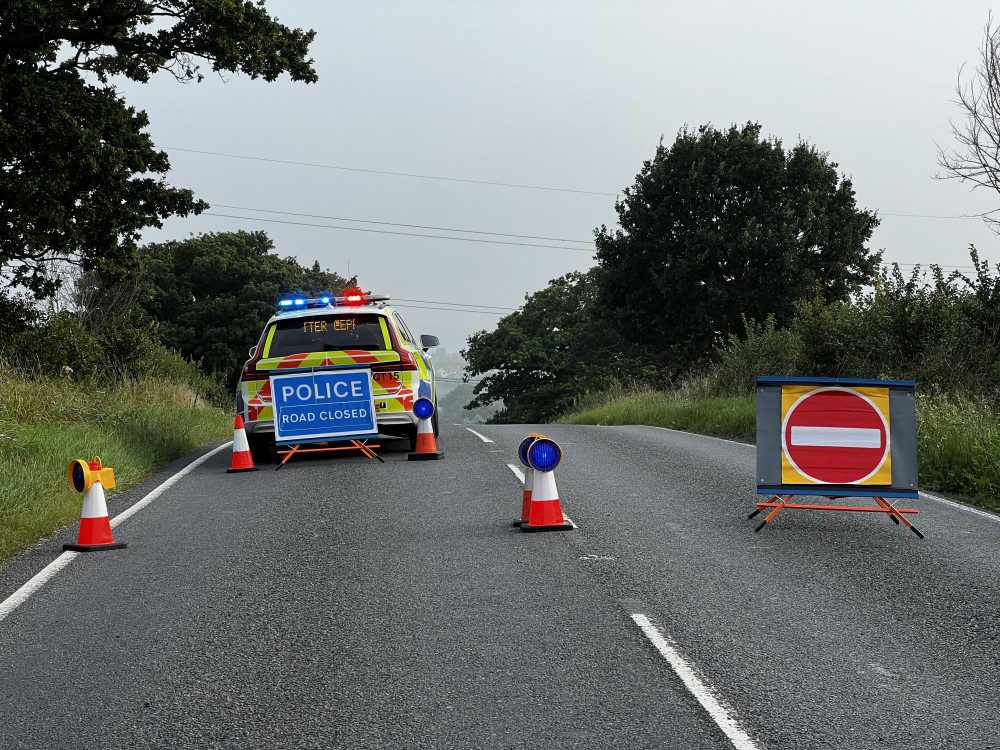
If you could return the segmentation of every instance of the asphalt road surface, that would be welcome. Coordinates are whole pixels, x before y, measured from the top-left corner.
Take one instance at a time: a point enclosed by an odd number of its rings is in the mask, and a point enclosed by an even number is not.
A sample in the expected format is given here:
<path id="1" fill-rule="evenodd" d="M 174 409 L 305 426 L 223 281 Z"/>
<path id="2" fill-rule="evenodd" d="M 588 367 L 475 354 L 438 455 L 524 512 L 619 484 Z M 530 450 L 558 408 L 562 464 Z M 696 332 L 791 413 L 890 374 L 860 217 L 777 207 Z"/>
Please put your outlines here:
<path id="1" fill-rule="evenodd" d="M 227 475 L 232 450 L 226 447 L 180 478 L 114 529 L 128 549 L 60 557 L 62 543 L 76 538 L 73 526 L 0 567 L 0 652 L 0 748 L 524 748 L 847 749 L 1000 748 L 1000 517 L 929 498 L 911 501 L 924 541 L 880 514 L 784 511 L 758 535 L 746 515 L 755 508 L 754 447 L 648 427 L 477 426 L 489 442 L 458 426 L 443 425 L 441 461 L 408 462 L 403 441 L 383 440 L 385 464 L 354 454 L 294 459 L 281 470 Z M 510 525 L 520 514 L 521 486 L 513 470 L 516 444 L 534 428 L 560 441 L 566 456 L 555 473 L 563 510 L 579 529 L 527 535 Z M 189 456 L 143 486 L 108 500 L 113 518 L 194 459 Z M 63 567 L 26 599 L 21 587 L 56 559 Z"/>

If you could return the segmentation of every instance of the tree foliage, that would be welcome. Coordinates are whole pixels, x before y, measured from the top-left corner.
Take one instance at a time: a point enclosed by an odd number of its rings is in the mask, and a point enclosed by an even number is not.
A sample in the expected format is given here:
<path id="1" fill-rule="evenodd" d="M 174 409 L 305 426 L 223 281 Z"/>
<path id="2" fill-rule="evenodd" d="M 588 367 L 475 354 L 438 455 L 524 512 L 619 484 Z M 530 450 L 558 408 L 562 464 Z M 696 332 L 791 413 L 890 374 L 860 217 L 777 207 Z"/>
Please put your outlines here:
<path id="1" fill-rule="evenodd" d="M 188 190 L 170 187 L 162 177 L 170 168 L 166 153 L 156 150 L 147 132 L 147 115 L 128 106 L 109 81 L 117 75 L 145 83 L 156 71 L 165 71 L 181 81 L 201 81 L 201 62 L 218 72 L 235 72 L 272 81 L 285 71 L 295 80 L 310 82 L 318 79 L 306 54 L 315 32 L 287 28 L 268 15 L 263 4 L 236 0 L 107 0 L 83 2 L 72 0 L 0 0 L 0 265 L 10 286 L 23 285 L 39 297 L 51 295 L 59 282 L 46 273 L 45 261 L 63 257 L 99 273 L 112 285 L 133 271 L 139 233 L 171 216 L 198 213 L 208 207 Z"/>
<path id="2" fill-rule="evenodd" d="M 265 232 L 240 232 L 231 233 L 210 233 L 186 240 L 151 244 L 141 250 L 144 290 L 139 296 L 139 306 L 156 322 L 160 341 L 193 360 L 201 360 L 206 370 L 225 376 L 230 382 L 234 381 L 250 347 L 256 344 L 266 321 L 275 312 L 277 300 L 286 293 L 339 293 L 350 283 L 337 273 L 321 269 L 317 261 L 311 268 L 304 268 L 292 257 L 280 258 L 272 253 L 274 246 Z"/>
<path id="3" fill-rule="evenodd" d="M 947 274 L 937 265 L 903 274 L 897 265 L 882 269 L 871 290 L 848 302 L 806 298 L 797 302 L 794 318 L 781 328 L 771 319 L 762 324 L 748 321 L 746 334 L 732 337 L 719 348 L 716 363 L 708 369 L 710 395 L 743 395 L 752 392 L 758 375 L 874 378 L 916 380 L 920 389 L 975 396 L 995 393 L 1000 384 L 1000 279 L 971 247 L 971 258 L 976 274 L 967 276 L 957 272 Z"/>
<path id="4" fill-rule="evenodd" d="M 836 163 L 804 142 L 786 152 L 779 139 L 761 138 L 761 125 L 752 123 L 722 131 L 706 125 L 692 131 L 683 128 L 669 149 L 662 142 L 616 205 L 620 227 L 612 231 L 603 225 L 597 231 L 597 298 L 610 323 L 628 346 L 626 356 L 676 374 L 710 354 L 715 343 L 743 330 L 744 317 L 762 321 L 772 314 L 780 326 L 793 317 L 796 299 L 817 296 L 824 300 L 844 300 L 873 278 L 880 260 L 864 246 L 878 222 L 874 212 L 857 209 L 851 180 L 838 176 Z"/>
<path id="5" fill-rule="evenodd" d="M 481 331 L 470 337 L 468 348 L 462 352 L 468 363 L 467 374 L 482 377 L 473 389 L 476 396 L 467 408 L 478 408 L 502 399 L 504 406 L 490 421 L 516 423 L 542 422 L 566 409 L 577 396 L 590 390 L 600 390 L 614 383 L 616 341 L 605 325 L 594 314 L 593 298 L 594 284 L 592 274 L 575 272 L 550 282 L 547 288 L 527 297 L 523 309 L 503 318 L 493 332 Z"/>

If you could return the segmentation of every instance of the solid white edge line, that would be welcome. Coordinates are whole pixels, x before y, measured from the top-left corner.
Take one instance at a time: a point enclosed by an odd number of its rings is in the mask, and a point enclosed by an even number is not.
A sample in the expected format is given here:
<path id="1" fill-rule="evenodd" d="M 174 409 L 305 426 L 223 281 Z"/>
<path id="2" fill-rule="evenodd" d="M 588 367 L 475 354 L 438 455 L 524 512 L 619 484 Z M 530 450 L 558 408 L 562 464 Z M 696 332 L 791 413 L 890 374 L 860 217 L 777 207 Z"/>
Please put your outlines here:
<path id="1" fill-rule="evenodd" d="M 4 619 L 40 589 L 52 578 L 72 561 L 77 556 L 84 553 L 72 551 L 65 551 L 50 563 L 10 596 L 0 604 L 0 622 Z"/>
<path id="2" fill-rule="evenodd" d="M 747 443 L 721 438 L 714 436 L 680 430 L 653 425 L 637 425 L 684 435 L 695 436 L 718 441 L 755 449 L 756 445 L 752 443 Z"/>
<path id="3" fill-rule="evenodd" d="M 178 481 L 217 453 L 232 445 L 232 441 L 228 441 L 195 460 L 152 490 L 142 499 L 109 521 L 113 529 L 147 506 Z"/>
<path id="4" fill-rule="evenodd" d="M 994 514 L 987 511 L 978 509 L 971 506 L 920 490 L 919 495 L 936 501 L 941 503 L 985 518 L 1000 524 L 1000 515 Z"/>
<path id="5" fill-rule="evenodd" d="M 919 490 L 919 495 L 952 507 L 987 519 L 1000 524 L 1000 514 L 996 514 L 962 503 L 927 492 Z M 678 433 L 686 435 L 698 435 L 705 438 L 756 449 L 756 445 L 750 443 L 746 443 L 724 439 L 713 436 L 704 435 L 652 425 L 645 426 L 655 429 Z"/>
<path id="6" fill-rule="evenodd" d="M 522 487 L 525 480 L 525 478 L 523 471 L 513 464 L 507 464 L 508 468 L 512 471 L 522 485 Z M 570 524 L 575 529 L 579 529 L 578 525 L 564 513 L 563 516 L 565 522 Z"/>
<path id="7" fill-rule="evenodd" d="M 65 551 L 0 604 L 0 622 L 4 619 L 42 587 L 76 557 L 83 553 L 72 551 Z M 150 492 L 141 500 L 111 520 L 111 527 L 116 526 L 146 506 L 184 476 L 220 451 L 232 445 L 231 440 L 197 459 L 172 476 Z"/>
<path id="8" fill-rule="evenodd" d="M 630 616 L 647 638 L 665 659 L 686 687 L 720 728 L 737 750 L 760 750 L 754 742 L 738 724 L 731 711 L 698 676 L 695 671 L 673 647 L 669 639 L 656 628 L 644 614 L 635 613 Z"/>
<path id="9" fill-rule="evenodd" d="M 466 427 L 465 429 L 472 433 L 474 435 L 481 439 L 485 443 L 493 443 L 493 440 L 470 428 Z"/>

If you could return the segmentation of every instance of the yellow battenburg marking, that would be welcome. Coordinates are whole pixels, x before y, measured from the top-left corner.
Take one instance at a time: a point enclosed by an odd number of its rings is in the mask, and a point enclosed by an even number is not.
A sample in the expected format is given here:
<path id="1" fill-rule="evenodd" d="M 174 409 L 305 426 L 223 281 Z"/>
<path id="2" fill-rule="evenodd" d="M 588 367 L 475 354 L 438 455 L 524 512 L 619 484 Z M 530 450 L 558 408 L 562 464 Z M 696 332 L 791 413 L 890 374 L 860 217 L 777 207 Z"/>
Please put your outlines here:
<path id="1" fill-rule="evenodd" d="M 868 400 L 880 413 L 884 421 L 887 441 L 890 435 L 889 389 L 880 387 L 836 387 L 804 385 L 784 385 L 782 389 L 781 433 L 782 439 L 781 466 L 783 484 L 828 484 L 807 475 L 798 470 L 788 456 L 784 437 L 786 424 L 789 413 L 805 396 L 821 390 L 831 390 L 848 391 L 858 394 Z M 850 483 L 859 485 L 875 485 L 886 486 L 891 485 L 891 450 L 886 452 L 885 460 L 873 474 L 859 481 Z"/>

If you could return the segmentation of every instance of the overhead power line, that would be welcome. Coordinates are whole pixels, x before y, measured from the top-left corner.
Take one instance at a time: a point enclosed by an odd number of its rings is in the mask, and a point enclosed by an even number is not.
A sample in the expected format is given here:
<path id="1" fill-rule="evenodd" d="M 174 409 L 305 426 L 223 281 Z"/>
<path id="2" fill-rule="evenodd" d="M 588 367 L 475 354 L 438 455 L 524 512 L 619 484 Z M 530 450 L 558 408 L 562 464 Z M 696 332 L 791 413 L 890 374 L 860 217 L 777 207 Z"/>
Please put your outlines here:
<path id="1" fill-rule="evenodd" d="M 434 310 L 451 312 L 470 313 L 484 314 L 503 317 L 510 313 L 483 310 L 465 309 L 416 305 L 405 304 L 392 306 L 402 309 L 425 310 Z"/>
<path id="2" fill-rule="evenodd" d="M 397 300 L 405 302 L 410 302 L 432 304 L 456 306 L 474 308 L 487 308 L 495 310 L 511 311 L 512 312 L 519 310 L 519 308 L 492 306 L 467 303 L 457 303 L 437 301 L 431 301 L 407 299 L 396 297 L 392 297 L 393 300 Z"/>
<path id="3" fill-rule="evenodd" d="M 459 237 L 444 235 L 426 234 L 356 227 L 352 227 L 274 219 L 246 216 L 241 216 L 209 211 L 205 211 L 200 216 L 212 216 L 269 223 L 304 226 L 337 230 L 411 237 L 438 239 L 456 241 L 500 245 L 564 250 L 586 252 L 594 252 L 589 248 L 530 243 L 483 239 L 470 237 Z"/>
<path id="4" fill-rule="evenodd" d="M 970 219 L 981 220 L 982 217 L 978 215 L 931 215 L 904 213 L 896 213 L 880 212 L 879 215 L 882 216 L 931 219 Z"/>
<path id="5" fill-rule="evenodd" d="M 230 209 L 311 218 L 398 227 L 494 236 L 526 239 L 530 239 L 592 245 L 594 240 L 578 240 L 540 236 L 515 234 L 476 230 L 458 229 L 447 227 L 408 224 L 383 221 L 368 220 L 293 212 L 237 206 L 215 203 L 211 206 Z"/>
<path id="6" fill-rule="evenodd" d="M 617 193 L 613 193 L 556 187 L 534 185 L 430 175 L 389 171 L 285 160 L 255 156 L 215 152 L 168 146 L 162 146 L 167 150 L 219 157 L 240 159 L 314 168 L 411 178 L 513 188 L 612 197 L 617 197 Z"/>

